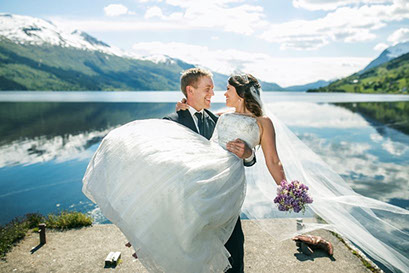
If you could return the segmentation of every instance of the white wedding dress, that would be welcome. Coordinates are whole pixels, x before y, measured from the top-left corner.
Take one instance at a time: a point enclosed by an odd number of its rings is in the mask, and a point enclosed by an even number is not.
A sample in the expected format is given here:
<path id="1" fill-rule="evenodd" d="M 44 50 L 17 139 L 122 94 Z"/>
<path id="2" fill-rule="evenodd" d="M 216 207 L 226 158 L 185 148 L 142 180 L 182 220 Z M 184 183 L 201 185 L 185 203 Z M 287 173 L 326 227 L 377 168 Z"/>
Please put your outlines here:
<path id="1" fill-rule="evenodd" d="M 227 151 L 225 147 L 227 142 L 239 138 L 245 141 L 251 148 L 259 144 L 260 134 L 256 118 L 227 112 L 219 118 L 213 137 L 210 141 L 187 128 L 172 121 L 155 119 L 134 121 L 111 131 L 103 140 L 89 164 L 83 180 L 83 193 L 99 206 L 103 214 L 119 228 L 131 243 L 143 265 L 151 272 L 182 273 L 222 272 L 231 267 L 228 259 L 230 255 L 224 246 L 231 234 L 238 218 L 245 197 L 246 189 L 245 173 L 242 159 Z"/>
<path id="2" fill-rule="evenodd" d="M 262 149 L 256 150 L 257 162 L 253 167 L 243 168 L 243 161 L 225 149 L 226 142 L 240 137 L 252 147 L 258 146 L 260 135 L 258 124 L 252 117 L 229 113 L 220 117 L 210 141 L 187 128 L 172 121 L 151 119 L 131 122 L 110 132 L 104 139 L 89 164 L 83 180 L 83 192 L 88 198 L 97 203 L 106 217 L 118 226 L 133 246 L 141 262 L 151 272 L 181 273 L 222 272 L 229 268 L 229 254 L 224 245 L 230 236 L 241 210 L 250 219 L 269 234 L 271 228 L 262 219 L 278 217 L 286 213 L 279 211 L 273 201 L 276 194 L 276 185 L 265 164 Z M 393 272 L 409 272 L 409 233 L 407 227 L 409 220 L 409 211 L 405 209 L 360 195 L 353 191 L 349 185 L 266 108 L 265 112 L 274 124 L 277 150 L 288 181 L 298 180 L 307 185 L 314 202 L 308 206 L 313 212 L 325 220 L 325 224 L 306 223 L 302 233 L 322 228 L 334 231 L 350 241 L 373 258 L 381 262 Z M 282 230 L 278 236 L 282 239 L 289 239 L 295 234 L 289 230 Z"/>

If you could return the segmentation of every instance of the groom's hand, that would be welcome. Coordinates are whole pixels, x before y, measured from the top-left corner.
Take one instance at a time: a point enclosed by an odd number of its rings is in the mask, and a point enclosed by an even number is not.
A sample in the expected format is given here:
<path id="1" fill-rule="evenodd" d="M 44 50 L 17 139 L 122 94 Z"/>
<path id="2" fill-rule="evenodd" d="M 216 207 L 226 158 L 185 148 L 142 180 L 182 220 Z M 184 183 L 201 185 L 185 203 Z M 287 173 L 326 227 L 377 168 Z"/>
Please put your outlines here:
<path id="1" fill-rule="evenodd" d="M 177 102 L 176 107 L 176 112 L 180 111 L 181 110 L 188 110 L 189 108 L 189 104 L 188 106 L 187 101 L 184 97 L 180 102 Z"/>
<path id="2" fill-rule="evenodd" d="M 228 142 L 226 145 L 227 150 L 235 154 L 240 158 L 245 159 L 250 157 L 251 155 L 252 157 L 252 151 L 248 145 L 243 141 L 240 139 L 236 139 L 236 140 Z"/>

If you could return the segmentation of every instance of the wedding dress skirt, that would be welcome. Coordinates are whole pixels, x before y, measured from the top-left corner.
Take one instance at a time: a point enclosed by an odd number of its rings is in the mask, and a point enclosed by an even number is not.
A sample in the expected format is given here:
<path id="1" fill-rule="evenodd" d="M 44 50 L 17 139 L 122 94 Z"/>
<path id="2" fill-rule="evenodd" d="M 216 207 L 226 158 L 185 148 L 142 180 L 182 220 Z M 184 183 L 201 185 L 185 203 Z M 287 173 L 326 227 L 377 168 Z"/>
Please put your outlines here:
<path id="1" fill-rule="evenodd" d="M 131 122 L 112 131 L 104 138 L 89 164 L 83 180 L 83 191 L 86 196 L 100 207 L 103 214 L 120 229 L 133 246 L 140 261 L 150 272 L 183 273 L 222 272 L 231 267 L 228 259 L 230 255 L 224 246 L 232 233 L 245 197 L 246 187 L 243 161 L 225 149 L 226 143 L 239 137 L 253 147 L 259 143 L 260 132 L 255 118 L 231 113 L 220 116 L 213 136 L 210 141 L 187 128 L 172 121 L 151 119 Z"/>

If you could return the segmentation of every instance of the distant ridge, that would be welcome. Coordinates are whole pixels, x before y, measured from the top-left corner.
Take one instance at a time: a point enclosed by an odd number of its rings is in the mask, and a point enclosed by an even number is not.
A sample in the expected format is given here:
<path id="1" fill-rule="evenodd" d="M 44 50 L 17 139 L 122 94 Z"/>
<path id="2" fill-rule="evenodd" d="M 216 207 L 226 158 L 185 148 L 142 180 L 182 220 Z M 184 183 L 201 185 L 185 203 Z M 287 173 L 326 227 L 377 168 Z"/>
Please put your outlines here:
<path id="1" fill-rule="evenodd" d="M 333 81 L 331 81 L 320 80 L 315 82 L 303 85 L 299 85 L 287 87 L 284 88 L 284 90 L 289 91 L 306 91 L 310 89 L 318 88 L 323 87 L 328 85 Z"/>

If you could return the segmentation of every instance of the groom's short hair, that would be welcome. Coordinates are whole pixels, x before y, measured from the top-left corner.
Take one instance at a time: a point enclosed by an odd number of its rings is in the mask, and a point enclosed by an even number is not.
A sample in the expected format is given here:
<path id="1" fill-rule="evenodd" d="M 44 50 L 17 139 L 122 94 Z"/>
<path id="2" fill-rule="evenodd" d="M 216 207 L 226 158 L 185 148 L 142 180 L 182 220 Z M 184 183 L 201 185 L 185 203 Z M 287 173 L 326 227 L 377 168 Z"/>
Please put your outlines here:
<path id="1" fill-rule="evenodd" d="M 212 78 L 213 74 L 209 71 L 205 69 L 196 67 L 195 68 L 191 68 L 184 71 L 183 71 L 180 79 L 181 81 L 181 89 L 186 98 L 187 98 L 187 94 L 186 87 L 190 85 L 191 86 L 197 87 L 197 83 L 200 78 L 206 76 Z"/>

